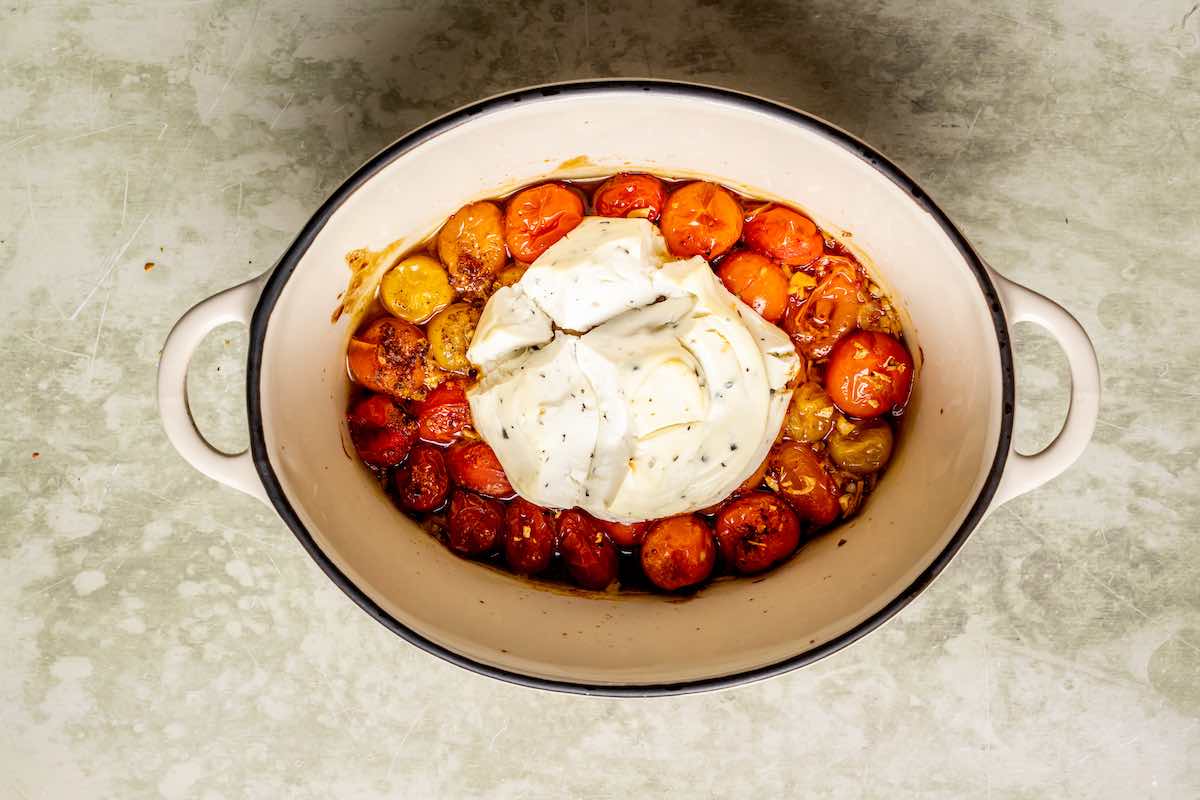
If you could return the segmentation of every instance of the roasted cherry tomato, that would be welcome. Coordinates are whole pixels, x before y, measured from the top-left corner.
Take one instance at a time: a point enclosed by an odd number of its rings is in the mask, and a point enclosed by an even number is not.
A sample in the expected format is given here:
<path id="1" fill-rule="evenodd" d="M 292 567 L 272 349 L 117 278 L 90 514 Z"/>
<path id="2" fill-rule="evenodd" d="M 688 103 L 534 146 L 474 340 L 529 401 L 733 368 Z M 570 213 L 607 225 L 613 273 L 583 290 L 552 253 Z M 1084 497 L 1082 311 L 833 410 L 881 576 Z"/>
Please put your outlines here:
<path id="1" fill-rule="evenodd" d="M 361 459 L 366 463 L 378 467 L 388 467 L 401 463 L 408 455 L 416 435 L 415 424 L 392 398 L 381 394 L 372 394 L 360 400 L 352 406 L 347 416 L 351 438 Z"/>
<path id="2" fill-rule="evenodd" d="M 509 250 L 516 259 L 526 262 L 531 262 L 580 223 L 583 218 L 583 204 L 578 194 L 560 184 L 547 183 L 520 191 L 508 201 L 505 218 L 506 238 Z"/>
<path id="3" fill-rule="evenodd" d="M 886 420 L 877 419 L 852 422 L 846 419 L 841 419 L 831 433 L 828 443 L 828 451 L 831 458 L 838 467 L 856 475 L 868 475 L 879 471 L 887 464 L 893 449 L 893 434 Z"/>
<path id="4" fill-rule="evenodd" d="M 463 207 L 450 218 L 439 233 L 437 240 L 438 255 L 448 272 L 450 283 L 455 289 L 468 294 L 480 294 L 487 290 L 506 260 L 503 216 L 499 208 L 493 203 L 484 201 L 473 203 Z"/>
<path id="5" fill-rule="evenodd" d="M 514 491 L 499 461 L 491 447 L 482 441 L 461 441 L 452 446 L 447 452 L 447 459 L 449 474 L 455 484 L 492 497 L 507 498 L 513 495 Z"/>
<path id="6" fill-rule="evenodd" d="M 874 417 L 902 408 L 908 400 L 912 382 L 914 364 L 911 355 L 900 341 L 887 334 L 861 330 L 843 337 L 832 350 L 825 374 L 825 386 L 835 404 L 846 414 L 864 418 Z"/>
<path id="7" fill-rule="evenodd" d="M 789 441 L 778 444 L 773 448 L 769 460 L 767 485 L 790 503 L 800 517 L 819 528 L 831 523 L 836 519 L 840 511 L 837 486 L 815 451 L 807 444 Z"/>
<path id="8" fill-rule="evenodd" d="M 769 322 L 774 323 L 781 318 L 786 308 L 789 291 L 789 280 L 781 268 L 764 256 L 748 251 L 737 251 L 722 259 L 717 272 L 725 287 Z"/>
<path id="9" fill-rule="evenodd" d="M 356 381 L 371 390 L 403 398 L 415 398 L 423 395 L 425 374 L 424 361 L 429 346 L 427 338 L 420 328 L 407 321 L 393 317 L 384 317 L 372 323 L 350 341 L 347 354 L 349 370 Z"/>
<path id="10" fill-rule="evenodd" d="M 824 251 L 823 237 L 812 220 L 793 210 L 779 205 L 771 205 L 756 213 L 744 225 L 744 240 L 750 248 L 788 266 L 800 266 L 808 264 L 821 256 Z"/>
<path id="11" fill-rule="evenodd" d="M 699 255 L 709 261 L 728 251 L 740 238 L 743 226 L 742 210 L 738 202 L 728 191 L 713 183 L 698 181 L 684 185 L 669 196 L 661 220 L 661 229 L 672 254 L 684 258 Z"/>
<path id="12" fill-rule="evenodd" d="M 615 546 L 592 517 L 578 510 L 569 510 L 561 513 L 558 519 L 560 550 L 564 562 L 573 581 L 583 588 L 598 590 L 606 588 L 616 579 L 618 570 L 618 554 Z"/>
<path id="13" fill-rule="evenodd" d="M 552 518 L 546 510 L 517 496 L 508 506 L 505 515 L 505 526 L 502 543 L 505 559 L 513 571 L 520 574 L 529 575 L 540 573 L 549 567 L 554 557 L 556 541 L 556 534 Z"/>
<path id="14" fill-rule="evenodd" d="M 827 275 L 800 304 L 789 308 L 781 326 L 792 336 L 802 355 L 814 361 L 827 356 L 839 338 L 855 327 L 861 306 L 866 302 L 866 294 L 852 265 L 839 259 Z"/>
<path id="15" fill-rule="evenodd" d="M 716 533 L 723 559 L 739 573 L 748 574 L 762 571 L 788 557 L 798 546 L 800 539 L 800 527 L 795 514 L 783 501 L 771 494 L 754 493 L 733 501 L 723 509 L 716 522 Z"/>
<path id="16" fill-rule="evenodd" d="M 819 442 L 825 439 L 834 426 L 836 411 L 833 403 L 821 385 L 813 380 L 802 384 L 795 389 L 784 419 L 782 430 L 789 438 L 803 442 Z"/>
<path id="17" fill-rule="evenodd" d="M 460 437 L 463 431 L 473 423 L 469 404 L 465 393 L 466 381 L 461 379 L 452 379 L 444 382 L 431 391 L 426 398 L 416 408 L 419 435 L 422 440 L 440 444 L 450 444 Z"/>
<path id="18" fill-rule="evenodd" d="M 443 454 L 439 449 L 419 443 L 412 451 L 409 457 L 393 475 L 393 484 L 397 498 L 402 507 L 415 512 L 429 512 L 441 506 L 445 501 L 449 491 L 449 479 Z"/>
<path id="19" fill-rule="evenodd" d="M 598 215 L 609 217 L 633 217 L 642 216 L 652 222 L 658 220 L 667 199 L 663 182 L 651 175 L 622 173 L 612 177 L 599 186 L 593 196 L 593 205 Z"/>
<path id="20" fill-rule="evenodd" d="M 597 524 L 603 529 L 617 546 L 628 549 L 639 546 L 644 538 L 652 523 L 650 522 L 621 523 L 597 520 Z"/>
<path id="21" fill-rule="evenodd" d="M 644 574 L 656 586 L 669 592 L 702 583 L 711 573 L 715 563 L 716 549 L 710 529 L 698 518 L 692 515 L 684 515 L 663 520 L 656 523 L 646 536 L 642 544 L 640 560 Z"/>
<path id="22" fill-rule="evenodd" d="M 499 537 L 504 515 L 503 505 L 497 501 L 459 489 L 451 495 L 448 523 L 448 543 L 451 549 L 460 555 L 473 556 L 483 555 L 494 550 Z"/>

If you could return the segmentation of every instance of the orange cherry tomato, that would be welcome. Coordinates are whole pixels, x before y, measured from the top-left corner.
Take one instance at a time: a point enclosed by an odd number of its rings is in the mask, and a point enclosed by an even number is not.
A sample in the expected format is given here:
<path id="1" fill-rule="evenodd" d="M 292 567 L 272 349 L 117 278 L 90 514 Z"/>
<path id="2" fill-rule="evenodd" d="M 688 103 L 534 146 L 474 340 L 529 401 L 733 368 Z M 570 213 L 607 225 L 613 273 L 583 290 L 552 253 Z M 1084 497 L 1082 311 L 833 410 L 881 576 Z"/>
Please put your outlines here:
<path id="1" fill-rule="evenodd" d="M 656 586 L 667 591 L 673 591 L 703 582 L 712 572 L 717 557 L 712 533 L 706 524 L 692 514 L 663 520 L 655 524 L 643 541 L 640 560 L 644 574 Z"/>
<path id="2" fill-rule="evenodd" d="M 374 322 L 350 341 L 347 353 L 349 369 L 354 380 L 371 390 L 403 398 L 415 398 L 424 395 L 424 361 L 429 344 L 423 331 L 411 323 L 395 317 L 384 317 Z"/>
<path id="3" fill-rule="evenodd" d="M 547 183 L 520 191 L 509 200 L 505 214 L 506 240 L 509 250 L 516 259 L 525 262 L 532 262 L 583 220 L 583 204 L 578 194 L 560 184 Z"/>
<path id="4" fill-rule="evenodd" d="M 728 191 L 713 183 L 698 181 L 684 185 L 671 194 L 661 217 L 661 228 L 671 253 L 683 258 L 699 255 L 710 261 L 728 251 L 741 237 L 743 225 L 743 214 L 739 203 Z"/>
<path id="5" fill-rule="evenodd" d="M 416 408 L 419 435 L 423 440 L 441 444 L 450 444 L 461 436 L 463 431 L 472 424 L 472 416 L 465 392 L 466 381 L 459 379 L 451 379 L 437 386 Z"/>
<path id="6" fill-rule="evenodd" d="M 778 497 L 764 493 L 754 493 L 734 501 L 724 508 L 716 521 L 716 533 L 723 559 L 736 571 L 743 574 L 760 572 L 788 557 L 800 543 L 800 528 L 795 513 Z"/>
<path id="7" fill-rule="evenodd" d="M 360 457 L 365 463 L 378 467 L 396 466 L 407 457 L 415 439 L 415 425 L 393 398 L 382 394 L 372 394 L 360 400 L 353 405 L 347 415 L 351 438 Z"/>
<path id="8" fill-rule="evenodd" d="M 620 547 L 629 549 L 640 545 L 652 523 L 648 522 L 622 523 L 596 520 L 597 524 L 607 533 L 610 539 Z"/>
<path id="9" fill-rule="evenodd" d="M 609 217 L 622 217 L 643 215 L 652 222 L 658 220 L 666 200 L 665 188 L 662 181 L 650 175 L 622 173 L 612 177 L 599 186 L 593 196 L 593 205 L 598 215 Z"/>
<path id="10" fill-rule="evenodd" d="M 814 450 L 808 444 L 791 441 L 785 441 L 775 446 L 770 454 L 767 478 L 767 485 L 787 501 L 801 518 L 821 527 L 832 523 L 840 513 L 837 486 Z"/>
<path id="11" fill-rule="evenodd" d="M 795 267 L 809 264 L 824 253 L 824 240 L 816 225 L 809 219 L 796 211 L 782 206 L 772 205 L 757 213 L 745 223 L 744 240 L 750 248 L 786 265 Z"/>
<path id="12" fill-rule="evenodd" d="M 902 408 L 908 399 L 912 383 L 914 365 L 911 355 L 901 342 L 888 334 L 859 330 L 841 339 L 831 352 L 825 375 L 825 386 L 835 405 L 846 414 L 864 418 L 876 417 Z"/>
<path id="13" fill-rule="evenodd" d="M 812 360 L 819 360 L 829 354 L 837 340 L 856 326 L 860 310 L 866 301 L 865 291 L 851 262 L 839 259 L 828 274 L 812 291 L 802 303 L 788 308 L 781 326 L 791 335 L 802 355 Z"/>
<path id="14" fill-rule="evenodd" d="M 769 322 L 775 323 L 782 317 L 786 309 L 789 289 L 789 281 L 783 270 L 763 255 L 747 251 L 736 251 L 722 260 L 718 269 L 718 275 L 727 289 L 738 297 Z"/>
<path id="15" fill-rule="evenodd" d="M 452 446 L 447 452 L 447 465 L 450 476 L 454 483 L 478 493 L 498 498 L 509 498 L 515 493 L 493 449 L 483 441 L 462 441 Z"/>

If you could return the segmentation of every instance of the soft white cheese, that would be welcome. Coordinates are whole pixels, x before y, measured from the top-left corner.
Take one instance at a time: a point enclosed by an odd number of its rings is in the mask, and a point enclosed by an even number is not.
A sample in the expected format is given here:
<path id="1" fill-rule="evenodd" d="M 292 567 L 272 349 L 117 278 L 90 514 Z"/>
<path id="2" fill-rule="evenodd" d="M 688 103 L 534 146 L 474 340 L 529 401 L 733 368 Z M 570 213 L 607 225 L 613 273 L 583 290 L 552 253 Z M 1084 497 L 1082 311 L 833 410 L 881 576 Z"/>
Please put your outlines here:
<path id="1" fill-rule="evenodd" d="M 485 307 L 477 324 L 471 344 L 466 355 L 471 362 L 486 369 L 526 348 L 547 343 L 553 338 L 553 332 L 550 318 L 535 305 L 519 286 L 501 288 L 494 293 Z"/>
<path id="2" fill-rule="evenodd" d="M 799 361 L 787 336 L 727 291 L 702 257 L 662 265 L 665 255 L 657 229 L 647 221 L 587 219 L 534 263 L 510 293 L 496 292 L 485 310 L 468 356 L 484 372 L 481 382 L 467 392 L 478 431 L 494 450 L 518 493 L 535 504 L 553 508 L 580 507 L 605 520 L 638 521 L 694 511 L 722 500 L 760 465 L 776 437 L 792 392 L 786 386 L 799 370 Z M 559 329 L 550 340 L 541 318 L 551 319 Z"/>
<path id="3" fill-rule="evenodd" d="M 547 249 L 525 272 L 518 285 L 559 327 L 570 331 L 583 332 L 623 312 L 646 305 L 656 298 L 650 266 L 658 266 L 667 256 L 666 244 L 658 228 L 644 219 L 615 219 L 589 216 L 567 235 Z"/>

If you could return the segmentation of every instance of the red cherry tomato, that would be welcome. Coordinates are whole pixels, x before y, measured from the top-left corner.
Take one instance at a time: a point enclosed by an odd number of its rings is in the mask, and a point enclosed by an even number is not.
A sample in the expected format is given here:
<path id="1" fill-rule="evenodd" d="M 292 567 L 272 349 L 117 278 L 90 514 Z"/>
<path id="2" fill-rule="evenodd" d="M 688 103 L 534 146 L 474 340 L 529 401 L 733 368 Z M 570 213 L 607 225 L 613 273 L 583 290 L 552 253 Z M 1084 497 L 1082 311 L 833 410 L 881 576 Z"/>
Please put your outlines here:
<path id="1" fill-rule="evenodd" d="M 371 390 L 403 398 L 421 397 L 424 391 L 424 360 L 428 347 L 428 341 L 423 331 L 411 323 L 395 317 L 384 317 L 372 323 L 349 341 L 347 355 L 349 369 L 354 380 Z"/>
<path id="2" fill-rule="evenodd" d="M 723 559 L 739 573 L 748 574 L 762 571 L 788 557 L 798 546 L 800 539 L 800 528 L 795 513 L 782 501 L 773 495 L 756 492 L 729 503 L 717 518 L 716 533 Z"/>
<path id="3" fill-rule="evenodd" d="M 831 523 L 839 516 L 838 488 L 816 453 L 808 444 L 786 440 L 773 448 L 769 460 L 767 484 L 789 503 L 799 516 L 819 528 Z"/>
<path id="4" fill-rule="evenodd" d="M 764 256 L 748 251 L 737 251 L 724 258 L 718 267 L 718 275 L 727 289 L 738 297 L 769 322 L 775 323 L 783 316 L 787 303 L 789 291 L 789 281 L 781 268 Z"/>
<path id="5" fill-rule="evenodd" d="M 644 574 L 656 586 L 667 591 L 673 591 L 701 583 L 711 574 L 716 560 L 716 548 L 713 542 L 713 533 L 698 517 L 687 515 L 667 519 L 656 523 L 646 536 L 641 549 L 641 563 Z"/>
<path id="6" fill-rule="evenodd" d="M 455 490 L 450 501 L 448 521 L 448 545 L 456 553 L 466 556 L 478 556 L 491 552 L 496 546 L 503 520 L 503 505 L 497 501 L 479 496 L 467 491 Z"/>
<path id="7" fill-rule="evenodd" d="M 505 220 L 507 245 L 514 258 L 524 262 L 532 262 L 583 220 L 583 202 L 576 193 L 560 184 L 547 183 L 520 191 L 507 204 Z"/>
<path id="8" fill-rule="evenodd" d="M 652 524 L 651 522 L 621 523 L 606 521 L 596 520 L 597 524 L 607 533 L 609 537 L 617 546 L 628 549 L 639 546 Z"/>
<path id="9" fill-rule="evenodd" d="M 638 212 L 652 222 L 658 220 L 666 200 L 665 188 L 662 181 L 650 175 L 622 173 L 612 177 L 599 186 L 593 196 L 593 205 L 598 215 L 609 217 L 639 216 Z"/>
<path id="10" fill-rule="evenodd" d="M 419 444 L 412 451 L 409 457 L 393 476 L 393 483 L 399 503 L 406 509 L 416 512 L 427 512 L 435 510 L 444 503 L 449 491 L 449 480 L 444 458 L 440 450 L 427 445 Z"/>
<path id="11" fill-rule="evenodd" d="M 783 329 L 791 335 L 802 355 L 812 360 L 819 360 L 829 354 L 837 340 L 857 324 L 860 308 L 866 303 L 866 294 L 851 262 L 838 258 L 828 274 L 798 306 L 789 307 L 782 324 Z"/>
<path id="12" fill-rule="evenodd" d="M 492 448 L 482 441 L 463 441 L 452 446 L 447 452 L 447 463 L 450 476 L 455 484 L 485 495 L 502 499 L 510 497 L 514 494 L 513 488 Z"/>
<path id="13" fill-rule="evenodd" d="M 713 183 L 698 181 L 684 185 L 671 194 L 661 217 L 661 229 L 671 253 L 682 258 L 699 255 L 709 261 L 728 251 L 740 238 L 743 226 L 742 210 L 738 202 L 728 191 Z"/>
<path id="14" fill-rule="evenodd" d="M 469 404 L 465 393 L 466 383 L 463 379 L 451 379 L 444 382 L 431 391 L 425 400 L 417 406 L 418 431 L 421 439 L 438 444 L 450 444 L 461 436 L 462 432 L 473 423 Z"/>
<path id="15" fill-rule="evenodd" d="M 560 541 L 560 551 L 569 573 L 574 582 L 584 588 L 598 590 L 606 588 L 616 579 L 618 570 L 618 556 L 616 548 L 593 518 L 578 510 L 563 511 L 558 518 Z"/>
<path id="16" fill-rule="evenodd" d="M 842 338 L 832 350 L 825 374 L 825 386 L 834 404 L 846 414 L 864 418 L 876 417 L 901 408 L 906 404 L 911 389 L 914 365 L 911 355 L 901 342 L 888 334 L 860 330 Z"/>
<path id="17" fill-rule="evenodd" d="M 809 219 L 796 211 L 782 206 L 772 205 L 755 214 L 744 225 L 744 240 L 750 248 L 788 266 L 802 266 L 810 263 L 821 256 L 824 251 L 824 240 L 816 225 Z"/>
<path id="18" fill-rule="evenodd" d="M 764 460 L 755 471 L 726 498 L 714 504 L 699 510 L 697 513 L 708 515 L 719 513 L 725 504 L 731 500 L 756 490 L 760 488 L 767 472 L 768 460 Z"/>
<path id="19" fill-rule="evenodd" d="M 390 467 L 400 463 L 407 457 L 415 438 L 415 424 L 392 398 L 382 394 L 372 394 L 360 400 L 352 406 L 347 416 L 351 438 L 360 457 L 365 463 L 378 467 Z"/>
<path id="20" fill-rule="evenodd" d="M 542 572 L 550 566 L 555 555 L 556 534 L 551 516 L 546 510 L 517 496 L 507 507 L 505 517 L 505 526 L 502 545 L 505 558 L 511 569 L 519 574 L 530 575 Z"/>

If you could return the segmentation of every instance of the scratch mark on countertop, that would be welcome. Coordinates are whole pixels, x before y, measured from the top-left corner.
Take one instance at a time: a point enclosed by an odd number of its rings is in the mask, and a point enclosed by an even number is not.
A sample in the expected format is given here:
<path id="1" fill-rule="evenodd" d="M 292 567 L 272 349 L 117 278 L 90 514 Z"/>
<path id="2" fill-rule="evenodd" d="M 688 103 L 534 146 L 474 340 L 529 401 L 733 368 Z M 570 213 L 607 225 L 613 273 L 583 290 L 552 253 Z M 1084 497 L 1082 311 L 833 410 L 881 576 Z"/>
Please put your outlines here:
<path id="1" fill-rule="evenodd" d="M 253 17 L 241 49 L 219 91 L 203 116 L 205 122 L 207 123 L 232 81 L 237 74 L 249 50 L 261 10 L 261 0 L 255 6 Z"/>
<path id="2" fill-rule="evenodd" d="M 129 171 L 127 166 L 125 170 L 123 198 L 122 203 L 121 223 L 120 224 L 122 230 L 124 229 L 126 222 L 128 196 L 129 182 Z"/>
<path id="3" fill-rule="evenodd" d="M 70 136 L 46 142 L 35 146 L 37 148 L 72 142 L 106 133 L 123 128 L 138 125 L 133 120 L 124 122 L 98 129 L 88 131 Z"/>
<path id="4" fill-rule="evenodd" d="M 128 248 L 136 238 L 151 215 L 147 213 L 129 238 L 114 254 L 107 263 L 107 267 L 101 276 L 68 319 L 73 321 L 90 301 L 100 287 L 109 276 Z"/>
<path id="5" fill-rule="evenodd" d="M 35 134 L 28 134 L 5 143 L 3 146 L 0 146 L 0 152 L 3 152 L 14 147 L 16 147 L 25 142 L 35 137 Z"/>
<path id="6" fill-rule="evenodd" d="M 295 93 L 293 91 L 288 97 L 284 104 L 277 113 L 270 124 L 268 129 L 272 131 L 295 97 Z"/>
<path id="7" fill-rule="evenodd" d="M 91 351 L 86 375 L 90 381 L 94 364 L 102 334 L 108 307 L 111 297 L 111 287 L 106 293 L 102 307 L 93 344 Z"/>

